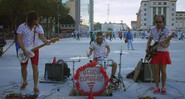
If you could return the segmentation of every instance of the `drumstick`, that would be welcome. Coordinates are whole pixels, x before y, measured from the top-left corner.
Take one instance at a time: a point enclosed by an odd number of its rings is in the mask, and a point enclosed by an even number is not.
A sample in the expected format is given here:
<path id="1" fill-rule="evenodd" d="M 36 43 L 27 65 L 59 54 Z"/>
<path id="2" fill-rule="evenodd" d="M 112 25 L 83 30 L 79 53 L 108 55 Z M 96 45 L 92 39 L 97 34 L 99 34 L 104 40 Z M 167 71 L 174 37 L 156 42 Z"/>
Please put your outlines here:
<path id="1" fill-rule="evenodd" d="M 88 57 L 88 51 L 86 49 L 86 53 L 90 63 L 91 62 L 93 61 L 91 60 L 89 55 Z"/>
<path id="2" fill-rule="evenodd" d="M 86 54 L 89 59 L 88 53 L 87 49 L 86 51 Z"/>

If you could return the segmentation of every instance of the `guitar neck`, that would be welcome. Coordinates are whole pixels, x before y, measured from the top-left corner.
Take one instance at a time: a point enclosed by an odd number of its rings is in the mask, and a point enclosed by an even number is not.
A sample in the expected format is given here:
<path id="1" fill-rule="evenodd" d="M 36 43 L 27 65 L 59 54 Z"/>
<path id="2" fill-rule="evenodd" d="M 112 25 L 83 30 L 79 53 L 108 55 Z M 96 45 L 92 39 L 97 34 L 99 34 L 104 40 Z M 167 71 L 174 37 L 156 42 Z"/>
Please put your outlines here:
<path id="1" fill-rule="evenodd" d="M 32 51 L 34 51 L 40 48 L 45 46 L 46 45 L 48 44 L 46 43 L 44 43 L 32 49 Z M 56 43 L 54 42 L 59 41 L 59 38 L 55 38 L 50 40 L 51 43 Z"/>
<path id="2" fill-rule="evenodd" d="M 45 42 L 44 44 L 40 44 L 42 45 L 36 47 L 31 50 L 34 51 L 45 46 L 46 45 L 47 45 Z"/>

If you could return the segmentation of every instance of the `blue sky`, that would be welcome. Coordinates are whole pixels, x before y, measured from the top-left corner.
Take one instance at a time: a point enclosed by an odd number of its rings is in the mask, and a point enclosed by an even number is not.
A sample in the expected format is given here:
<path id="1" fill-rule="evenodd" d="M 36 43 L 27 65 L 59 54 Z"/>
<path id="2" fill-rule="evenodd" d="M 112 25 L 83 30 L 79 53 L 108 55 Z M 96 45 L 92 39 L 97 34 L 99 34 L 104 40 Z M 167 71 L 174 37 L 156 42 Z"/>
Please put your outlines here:
<path id="1" fill-rule="evenodd" d="M 141 0 L 94 0 L 94 22 L 102 22 L 100 23 L 109 22 L 113 22 L 117 23 L 122 21 L 121 20 L 129 26 L 130 26 L 130 22 L 136 20 L 136 13 L 137 13 L 140 6 Z M 81 18 L 82 18 L 84 23 L 88 24 L 88 1 L 90 0 L 81 0 Z M 185 11 L 185 0 L 177 0 L 176 5 L 176 10 L 179 11 Z M 109 14 L 107 14 L 108 10 L 108 3 L 109 5 Z M 62 0 L 64 1 L 66 0 Z"/>

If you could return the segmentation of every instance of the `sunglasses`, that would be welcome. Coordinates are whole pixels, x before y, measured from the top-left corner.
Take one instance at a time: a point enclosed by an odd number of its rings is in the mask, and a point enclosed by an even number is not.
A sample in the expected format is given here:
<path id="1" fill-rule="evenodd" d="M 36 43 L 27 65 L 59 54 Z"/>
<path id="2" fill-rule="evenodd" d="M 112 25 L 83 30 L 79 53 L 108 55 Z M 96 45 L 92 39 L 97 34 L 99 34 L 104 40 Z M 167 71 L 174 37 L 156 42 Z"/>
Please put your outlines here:
<path id="1" fill-rule="evenodd" d="M 157 24 L 158 23 L 162 23 L 162 21 L 156 21 L 155 23 Z"/>

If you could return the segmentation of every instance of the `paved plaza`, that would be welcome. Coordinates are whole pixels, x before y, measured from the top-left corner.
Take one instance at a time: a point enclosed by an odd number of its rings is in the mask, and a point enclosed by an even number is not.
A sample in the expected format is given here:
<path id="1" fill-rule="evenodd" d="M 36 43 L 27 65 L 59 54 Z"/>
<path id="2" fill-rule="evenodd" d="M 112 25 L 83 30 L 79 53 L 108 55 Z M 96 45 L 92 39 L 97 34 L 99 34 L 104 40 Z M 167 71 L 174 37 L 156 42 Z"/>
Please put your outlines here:
<path id="1" fill-rule="evenodd" d="M 158 99 L 185 99 L 185 76 L 184 78 L 185 72 L 185 41 L 181 40 L 173 39 L 171 40 L 171 44 L 169 49 L 171 58 L 173 63 L 167 67 L 167 81 L 166 83 L 167 95 L 157 94 L 153 94 L 151 90 L 146 90 L 155 86 L 154 83 L 148 82 L 149 83 L 143 82 L 134 82 L 133 79 L 126 79 L 126 75 L 135 69 L 138 62 L 141 58 L 144 58 L 145 54 L 146 43 L 146 39 L 137 38 L 133 40 L 134 50 L 127 50 L 127 47 L 123 40 L 118 39 L 114 39 L 111 41 L 107 39 L 106 40 L 110 45 L 111 51 L 108 58 L 114 59 L 119 65 L 120 55 L 119 51 L 122 47 L 123 55 L 122 53 L 121 60 L 121 74 L 123 77 L 123 81 L 125 85 L 126 91 L 122 89 L 116 90 L 113 91 L 113 96 L 97 96 L 93 98 L 98 99 L 136 99 L 140 96 L 144 95 L 145 96 L 155 97 Z M 32 68 L 29 62 L 28 69 L 28 85 L 26 90 L 22 91 L 18 90 L 21 84 L 21 70 L 20 66 L 19 61 L 16 56 L 15 44 L 8 49 L 4 55 L 0 57 L 0 99 L 4 99 L 6 95 L 13 92 L 32 93 L 33 87 Z M 89 38 L 80 38 L 80 41 L 73 38 L 64 38 L 59 41 L 53 44 L 44 47 L 40 49 L 39 75 L 39 80 L 43 79 L 44 75 L 45 65 L 47 63 L 51 63 L 55 56 L 57 60 L 62 59 L 66 61 L 71 61 L 70 57 L 82 56 L 86 57 L 86 53 L 89 49 Z M 71 78 L 72 76 L 64 82 L 54 83 L 39 83 L 38 85 L 40 90 L 40 94 L 38 99 L 87 99 L 89 96 L 68 96 L 71 90 L 73 85 Z M 92 57 L 89 59 L 83 59 L 79 62 L 75 62 L 74 67 L 75 70 L 89 62 Z M 4 48 L 4 50 L 12 44 L 13 40 L 7 40 L 7 44 Z M 71 70 L 71 75 L 72 73 L 73 66 L 72 62 L 66 62 Z M 110 76 L 111 70 L 110 66 L 106 71 L 108 76 Z M 118 75 L 118 68 L 116 73 Z"/>

